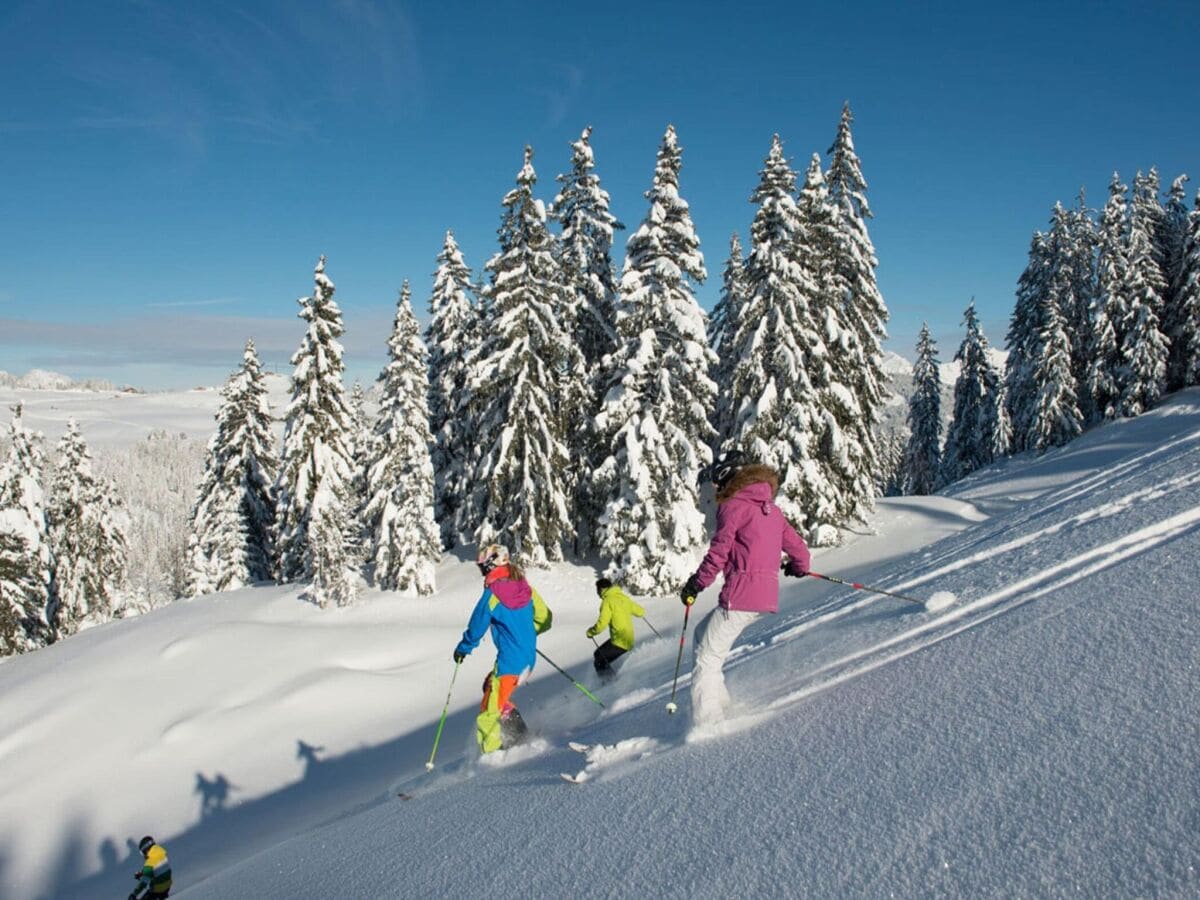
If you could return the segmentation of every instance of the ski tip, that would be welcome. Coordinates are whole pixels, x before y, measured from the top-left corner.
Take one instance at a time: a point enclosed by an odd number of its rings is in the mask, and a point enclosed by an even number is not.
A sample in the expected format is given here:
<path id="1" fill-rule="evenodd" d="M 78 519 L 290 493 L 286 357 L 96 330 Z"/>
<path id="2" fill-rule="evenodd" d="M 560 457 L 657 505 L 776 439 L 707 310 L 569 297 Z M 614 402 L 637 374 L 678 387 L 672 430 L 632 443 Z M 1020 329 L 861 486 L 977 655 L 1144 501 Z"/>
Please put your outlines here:
<path id="1" fill-rule="evenodd" d="M 586 776 L 582 775 L 571 775 L 567 773 L 560 773 L 560 778 L 567 783 L 578 785 L 584 783 L 586 780 Z"/>
<path id="2" fill-rule="evenodd" d="M 579 742 L 572 741 L 568 743 L 568 747 L 572 750 L 579 753 L 587 753 L 591 748 L 591 746 L 587 744 Z"/>

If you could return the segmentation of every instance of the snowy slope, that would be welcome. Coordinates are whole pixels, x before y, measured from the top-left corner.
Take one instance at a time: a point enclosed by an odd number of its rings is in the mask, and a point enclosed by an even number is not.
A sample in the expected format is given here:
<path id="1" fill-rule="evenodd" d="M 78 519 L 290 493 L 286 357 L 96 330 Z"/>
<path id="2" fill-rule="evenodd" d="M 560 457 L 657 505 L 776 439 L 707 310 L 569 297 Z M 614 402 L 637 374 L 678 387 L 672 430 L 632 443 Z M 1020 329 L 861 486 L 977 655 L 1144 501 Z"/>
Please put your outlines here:
<path id="1" fill-rule="evenodd" d="M 479 587 L 471 565 L 447 559 L 430 601 L 376 594 L 349 610 L 318 612 L 277 586 L 203 598 L 106 625 L 0 668 L 0 894 L 6 897 L 121 897 L 131 886 L 132 842 L 149 830 L 170 849 L 181 898 L 483 896 L 1196 896 L 1200 889 L 1200 732 L 1197 722 L 1200 523 L 1200 392 L 1190 390 L 1142 418 L 1108 425 L 1041 459 L 1020 457 L 974 475 L 948 496 L 882 502 L 872 534 L 816 556 L 814 568 L 919 597 L 952 591 L 958 601 L 942 612 L 809 579 L 787 582 L 780 615 L 763 619 L 744 635 L 726 672 L 737 707 L 725 726 L 700 735 L 688 731 L 685 660 L 680 716 L 666 716 L 682 609 L 672 597 L 645 601 L 663 640 L 641 640 L 612 687 L 598 689 L 586 665 L 593 645 L 582 636 L 596 609 L 588 570 L 567 565 L 531 576 L 557 614 L 541 648 L 609 704 L 603 712 L 544 663 L 517 697 L 538 739 L 480 761 L 472 749 L 473 708 L 490 659 L 488 642 L 462 667 L 434 774 L 423 772 L 452 667 L 448 657 Z M 585 757 L 566 748 L 566 740 L 613 745 Z M 586 773 L 583 785 L 564 784 L 558 773 Z M 716 591 L 708 591 L 693 616 L 709 611 Z"/>

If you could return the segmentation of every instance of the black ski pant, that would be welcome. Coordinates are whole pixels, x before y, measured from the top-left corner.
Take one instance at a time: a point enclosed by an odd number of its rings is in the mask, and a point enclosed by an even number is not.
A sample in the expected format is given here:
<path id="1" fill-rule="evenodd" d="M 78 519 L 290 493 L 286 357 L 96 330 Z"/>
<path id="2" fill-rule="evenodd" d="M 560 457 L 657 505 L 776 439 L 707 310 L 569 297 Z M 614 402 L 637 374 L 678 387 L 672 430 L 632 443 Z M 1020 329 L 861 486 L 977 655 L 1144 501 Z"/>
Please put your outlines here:
<path id="1" fill-rule="evenodd" d="M 623 648 L 619 647 L 610 639 L 601 644 L 594 652 L 593 659 L 596 672 L 602 677 L 608 678 L 615 677 L 616 673 L 612 668 L 611 664 L 627 651 Z"/>

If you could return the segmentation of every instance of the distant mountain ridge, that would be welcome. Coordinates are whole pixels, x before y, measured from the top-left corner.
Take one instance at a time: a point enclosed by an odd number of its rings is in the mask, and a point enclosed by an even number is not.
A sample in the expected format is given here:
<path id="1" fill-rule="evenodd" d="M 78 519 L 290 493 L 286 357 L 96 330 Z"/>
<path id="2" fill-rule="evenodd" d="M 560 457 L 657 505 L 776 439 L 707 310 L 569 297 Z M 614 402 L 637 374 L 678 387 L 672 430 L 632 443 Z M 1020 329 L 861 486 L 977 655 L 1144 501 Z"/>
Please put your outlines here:
<path id="1" fill-rule="evenodd" d="M 77 381 L 63 374 L 41 369 L 32 369 L 24 375 L 18 376 L 0 370 L 0 387 L 30 390 L 73 390 L 98 392 L 120 390 L 134 392 L 139 390 L 128 386 L 119 386 L 109 381 L 101 379 L 88 379 Z"/>

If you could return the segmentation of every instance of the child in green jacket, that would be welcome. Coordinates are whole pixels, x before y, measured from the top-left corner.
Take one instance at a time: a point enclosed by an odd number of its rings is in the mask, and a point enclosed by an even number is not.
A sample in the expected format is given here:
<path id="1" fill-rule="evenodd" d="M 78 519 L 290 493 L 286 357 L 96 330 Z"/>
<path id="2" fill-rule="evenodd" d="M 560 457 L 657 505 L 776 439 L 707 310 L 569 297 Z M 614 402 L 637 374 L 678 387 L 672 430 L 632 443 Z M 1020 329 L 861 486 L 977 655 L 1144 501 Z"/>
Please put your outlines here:
<path id="1" fill-rule="evenodd" d="M 607 627 L 611 637 L 594 651 L 594 666 L 598 675 L 605 681 L 616 676 L 611 664 L 634 646 L 633 616 L 644 617 L 646 611 L 607 578 L 600 578 L 595 583 L 597 592 L 601 599 L 598 621 L 587 631 L 588 638 L 593 638 Z"/>

